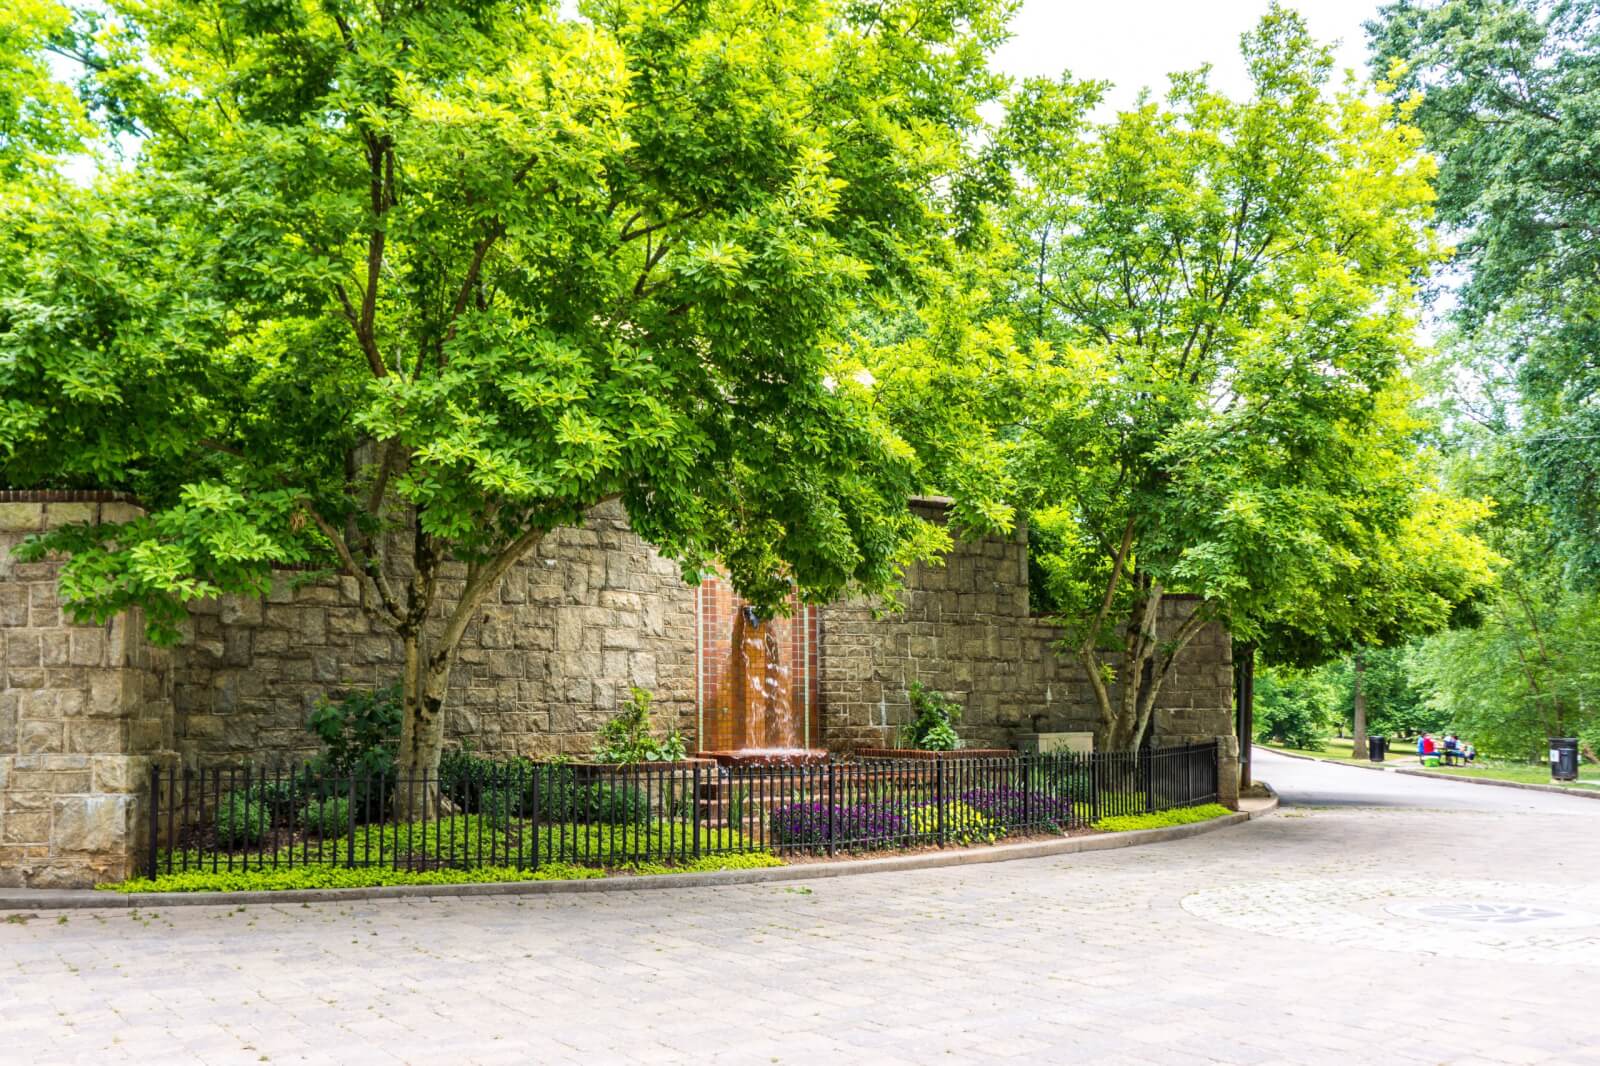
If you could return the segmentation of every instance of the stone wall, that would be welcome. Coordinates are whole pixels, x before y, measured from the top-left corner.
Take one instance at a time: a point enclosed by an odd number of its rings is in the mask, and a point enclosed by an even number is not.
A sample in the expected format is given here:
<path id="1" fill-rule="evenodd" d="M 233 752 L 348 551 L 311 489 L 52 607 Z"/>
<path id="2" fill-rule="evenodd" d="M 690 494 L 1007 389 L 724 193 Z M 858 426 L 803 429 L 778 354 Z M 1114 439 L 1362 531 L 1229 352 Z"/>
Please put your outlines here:
<path id="1" fill-rule="evenodd" d="M 917 565 L 907 576 L 899 613 L 881 614 L 868 602 L 853 601 L 821 609 L 821 697 L 830 748 L 892 746 L 895 730 L 912 716 L 906 689 L 914 681 L 955 696 L 966 708 L 958 731 L 970 746 L 1010 747 L 1017 731 L 1101 731 L 1092 690 L 1078 662 L 1056 650 L 1064 632 L 1028 611 L 1026 531 L 1019 529 L 1011 538 L 987 537 L 958 542 L 940 563 Z M 1152 732 L 1158 744 L 1206 740 L 1232 731 L 1231 644 L 1224 628 L 1209 625 L 1179 657 L 1159 696 Z M 1193 600 L 1176 596 L 1165 602 L 1159 626 L 1168 631 L 1193 608 Z M 944 522 L 945 505 L 930 499 L 913 505 L 924 518 Z"/>
<path id="2" fill-rule="evenodd" d="M 0 886 L 53 887 L 120 879 L 131 874 L 140 839 L 142 794 L 151 759 L 170 755 L 173 738 L 173 713 L 168 652 L 147 645 L 139 615 L 123 615 L 103 625 L 68 624 L 58 607 L 56 563 L 17 563 L 11 551 L 24 536 L 67 522 L 121 520 L 132 512 L 129 504 L 88 494 L 60 493 L 47 500 L 16 500 L 0 492 L 0 743 Z"/>
<path id="3" fill-rule="evenodd" d="M 695 722 L 694 597 L 675 566 L 660 557 L 628 530 L 620 505 L 598 509 L 584 527 L 554 532 L 533 556 L 514 568 L 464 635 L 448 698 L 450 738 L 486 752 L 539 755 L 588 752 L 598 728 L 635 684 L 655 692 L 658 724 L 692 730 Z M 196 604 L 187 638 L 173 653 L 178 746 L 187 763 L 213 765 L 313 754 L 317 746 L 305 727 L 318 698 L 339 689 L 397 682 L 403 657 L 398 638 L 371 623 L 360 609 L 355 580 L 279 573 L 265 602 L 232 597 Z M 463 573 L 447 567 L 440 591 L 447 603 L 459 594 Z"/>
<path id="4" fill-rule="evenodd" d="M 68 624 L 57 606 L 57 564 L 17 564 L 10 550 L 24 535 L 67 522 L 125 519 L 133 506 L 99 493 L 0 493 L 0 885 L 82 884 L 127 876 L 139 854 L 141 796 L 153 760 L 215 766 L 273 763 L 315 751 L 306 720 L 319 697 L 341 689 L 393 683 L 400 674 L 398 639 L 368 622 L 352 579 L 280 572 L 264 600 L 228 598 L 194 604 L 182 642 L 170 650 L 148 647 L 137 615 L 89 626 Z M 451 739 L 490 753 L 587 753 L 599 728 L 635 684 L 657 695 L 657 724 L 696 739 L 696 593 L 677 570 L 629 531 L 620 506 L 594 511 L 584 526 L 555 533 L 509 575 L 467 630 L 449 695 Z M 887 745 L 910 712 L 906 689 L 914 680 L 952 694 L 967 707 L 960 731 L 970 745 L 1008 748 L 1017 732 L 1096 729 L 1090 689 L 1077 664 L 1054 650 L 1061 632 L 1028 612 L 1025 534 L 960 542 L 940 564 L 917 566 L 907 577 L 902 611 L 885 613 L 862 601 L 817 608 L 814 672 L 821 744 L 836 750 Z M 1185 652 L 1165 687 L 1154 726 L 1158 743 L 1205 739 L 1231 733 L 1231 666 L 1227 633 L 1212 626 Z M 458 597 L 465 574 L 447 570 L 441 594 Z M 927 501 L 914 505 L 929 518 L 943 520 L 943 506 Z M 1163 626 L 1191 609 L 1174 599 Z"/>

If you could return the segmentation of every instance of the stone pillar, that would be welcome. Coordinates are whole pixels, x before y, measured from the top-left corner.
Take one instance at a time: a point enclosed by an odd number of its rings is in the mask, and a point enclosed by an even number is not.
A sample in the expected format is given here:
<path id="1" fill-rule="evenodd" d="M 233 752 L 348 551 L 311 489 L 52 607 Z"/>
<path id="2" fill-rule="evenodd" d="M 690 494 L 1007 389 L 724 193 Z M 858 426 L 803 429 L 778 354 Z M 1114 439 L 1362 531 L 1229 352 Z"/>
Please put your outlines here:
<path id="1" fill-rule="evenodd" d="M 1231 734 L 1216 737 L 1218 752 L 1218 802 L 1231 810 L 1238 810 L 1240 797 L 1240 772 L 1239 739 Z"/>
<path id="2" fill-rule="evenodd" d="M 131 613 L 103 625 L 71 625 L 58 607 L 58 563 L 16 563 L 11 550 L 27 535 L 67 523 L 123 520 L 137 513 L 132 505 L 107 494 L 79 492 L 0 492 L 0 886 L 81 887 L 128 876 L 136 870 L 142 824 L 139 817 L 150 760 L 172 750 L 173 715 L 167 653 L 145 642 L 141 618 Z"/>

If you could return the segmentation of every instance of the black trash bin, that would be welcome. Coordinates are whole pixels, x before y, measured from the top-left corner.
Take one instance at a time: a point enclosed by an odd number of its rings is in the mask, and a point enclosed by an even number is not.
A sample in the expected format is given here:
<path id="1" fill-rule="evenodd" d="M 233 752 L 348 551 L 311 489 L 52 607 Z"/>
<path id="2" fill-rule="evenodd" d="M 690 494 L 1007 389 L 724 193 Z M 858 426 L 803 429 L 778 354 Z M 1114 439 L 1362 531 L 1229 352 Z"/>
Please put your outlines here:
<path id="1" fill-rule="evenodd" d="M 1578 779 L 1578 738 L 1549 738 L 1549 754 L 1552 780 L 1565 781 L 1574 781 Z"/>
<path id="2" fill-rule="evenodd" d="M 1387 749 L 1387 737 L 1378 735 L 1372 735 L 1368 736 L 1369 760 L 1376 763 L 1384 761 Z"/>

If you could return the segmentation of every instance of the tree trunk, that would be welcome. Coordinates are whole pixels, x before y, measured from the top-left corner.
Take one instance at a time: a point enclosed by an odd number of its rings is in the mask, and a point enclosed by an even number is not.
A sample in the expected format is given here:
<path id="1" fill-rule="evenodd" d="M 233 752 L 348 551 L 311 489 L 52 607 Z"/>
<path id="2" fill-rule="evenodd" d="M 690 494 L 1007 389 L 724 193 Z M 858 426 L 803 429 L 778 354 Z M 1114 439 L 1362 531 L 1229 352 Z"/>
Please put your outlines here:
<path id="1" fill-rule="evenodd" d="M 1240 746 L 1240 788 L 1245 791 L 1252 787 L 1253 765 L 1252 761 L 1254 720 L 1253 711 L 1255 644 L 1246 644 L 1237 646 L 1234 657 L 1237 715 L 1236 730 Z"/>
<path id="2" fill-rule="evenodd" d="M 396 767 L 397 775 L 394 803 L 396 812 L 405 818 L 416 819 L 438 810 L 439 798 L 438 768 L 443 744 L 445 719 L 443 708 L 455 655 L 455 647 L 432 652 L 422 632 L 404 634 L 405 655 L 402 729 Z"/>
<path id="3" fill-rule="evenodd" d="M 1355 759 L 1367 758 L 1367 717 L 1366 694 L 1364 688 L 1364 679 L 1365 663 L 1363 654 L 1359 649 L 1354 656 L 1354 671 L 1353 675 L 1354 687 L 1353 735 L 1352 754 Z"/>

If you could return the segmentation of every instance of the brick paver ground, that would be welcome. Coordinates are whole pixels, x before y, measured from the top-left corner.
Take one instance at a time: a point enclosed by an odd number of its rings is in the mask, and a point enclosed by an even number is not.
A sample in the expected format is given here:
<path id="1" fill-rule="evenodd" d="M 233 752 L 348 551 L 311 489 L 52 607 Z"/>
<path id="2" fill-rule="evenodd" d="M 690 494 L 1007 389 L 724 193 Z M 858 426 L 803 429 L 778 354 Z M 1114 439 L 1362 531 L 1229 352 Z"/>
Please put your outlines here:
<path id="1" fill-rule="evenodd" d="M 725 1063 L 1595 1063 L 1600 1060 L 1600 896 L 1600 802 L 1381 774 L 1261 755 L 1257 772 L 1301 804 L 1256 823 L 1168 845 L 1003 864 L 777 885 L 548 897 L 81 912 L 0 922 L 0 1062 Z"/>

